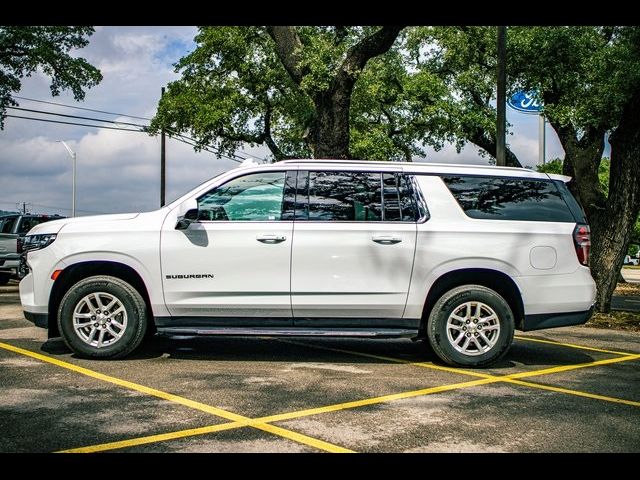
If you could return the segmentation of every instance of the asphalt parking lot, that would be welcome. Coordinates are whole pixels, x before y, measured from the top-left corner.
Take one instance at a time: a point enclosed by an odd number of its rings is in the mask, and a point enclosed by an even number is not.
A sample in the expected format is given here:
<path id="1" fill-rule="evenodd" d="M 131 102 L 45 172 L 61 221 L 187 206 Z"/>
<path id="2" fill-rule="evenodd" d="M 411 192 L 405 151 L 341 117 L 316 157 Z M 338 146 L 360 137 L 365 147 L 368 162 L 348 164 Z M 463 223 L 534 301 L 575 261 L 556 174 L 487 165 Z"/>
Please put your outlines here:
<path id="1" fill-rule="evenodd" d="M 119 361 L 92 361 L 75 358 L 60 339 L 46 340 L 46 332 L 24 320 L 15 288 L 1 287 L 0 298 L 0 452 L 488 452 L 640 452 L 640 334 L 578 327 L 519 334 L 509 355 L 495 368 L 480 370 L 453 369 L 438 363 L 422 344 L 404 340 L 365 340 L 238 338 L 151 339 L 135 356 Z"/>

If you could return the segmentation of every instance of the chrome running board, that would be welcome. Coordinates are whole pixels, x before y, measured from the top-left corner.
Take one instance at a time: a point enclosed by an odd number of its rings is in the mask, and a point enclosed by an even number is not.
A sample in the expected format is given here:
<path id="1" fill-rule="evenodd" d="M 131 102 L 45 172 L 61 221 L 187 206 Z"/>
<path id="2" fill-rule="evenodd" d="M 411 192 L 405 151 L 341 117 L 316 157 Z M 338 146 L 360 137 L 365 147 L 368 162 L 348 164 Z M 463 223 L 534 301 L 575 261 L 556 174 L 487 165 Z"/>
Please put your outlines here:
<path id="1" fill-rule="evenodd" d="M 177 336 L 205 336 L 209 335 L 228 336 L 293 336 L 316 337 L 331 337 L 392 338 L 415 337 L 419 334 L 417 329 L 412 329 L 374 328 L 370 329 L 354 328 L 308 328 L 304 327 L 294 328 L 268 327 L 157 327 L 158 334 Z"/>

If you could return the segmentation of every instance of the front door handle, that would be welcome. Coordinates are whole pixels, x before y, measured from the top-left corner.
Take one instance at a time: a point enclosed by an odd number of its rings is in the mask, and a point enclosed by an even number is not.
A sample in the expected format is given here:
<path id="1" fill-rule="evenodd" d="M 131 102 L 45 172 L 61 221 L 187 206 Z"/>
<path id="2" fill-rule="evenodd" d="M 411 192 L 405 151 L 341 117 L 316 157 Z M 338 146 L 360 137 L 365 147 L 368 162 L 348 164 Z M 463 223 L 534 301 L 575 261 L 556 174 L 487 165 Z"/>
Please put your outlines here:
<path id="1" fill-rule="evenodd" d="M 283 242 L 286 240 L 286 236 L 282 235 L 272 234 L 261 234 L 256 237 L 256 240 L 263 243 L 270 244 L 275 244 Z"/>
<path id="2" fill-rule="evenodd" d="M 401 238 L 393 236 L 373 236 L 372 239 L 374 242 L 385 245 L 388 245 L 400 243 L 402 240 Z"/>

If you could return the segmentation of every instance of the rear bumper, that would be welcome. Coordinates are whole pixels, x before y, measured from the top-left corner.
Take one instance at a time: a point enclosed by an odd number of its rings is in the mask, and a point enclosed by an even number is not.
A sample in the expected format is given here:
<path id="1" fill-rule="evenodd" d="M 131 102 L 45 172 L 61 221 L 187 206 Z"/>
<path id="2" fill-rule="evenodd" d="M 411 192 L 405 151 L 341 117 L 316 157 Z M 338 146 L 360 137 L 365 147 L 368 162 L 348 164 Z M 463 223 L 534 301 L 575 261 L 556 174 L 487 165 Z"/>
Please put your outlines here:
<path id="1" fill-rule="evenodd" d="M 576 325 L 580 325 L 586 323 L 593 313 L 594 309 L 594 304 L 587 311 L 556 313 L 525 315 L 522 327 L 522 331 L 527 331 Z"/>

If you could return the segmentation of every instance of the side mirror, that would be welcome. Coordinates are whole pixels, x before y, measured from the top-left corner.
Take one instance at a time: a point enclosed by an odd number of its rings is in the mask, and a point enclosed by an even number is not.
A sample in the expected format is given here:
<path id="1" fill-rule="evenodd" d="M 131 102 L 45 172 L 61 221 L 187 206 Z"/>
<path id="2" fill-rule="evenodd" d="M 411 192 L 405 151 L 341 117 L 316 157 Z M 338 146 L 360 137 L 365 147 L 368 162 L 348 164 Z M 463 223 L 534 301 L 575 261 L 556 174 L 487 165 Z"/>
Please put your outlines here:
<path id="1" fill-rule="evenodd" d="M 194 222 L 198 221 L 198 210 L 197 208 L 191 209 L 187 211 L 183 217 L 179 218 L 177 223 L 175 227 L 176 230 L 184 230 L 188 229 L 189 225 Z"/>

